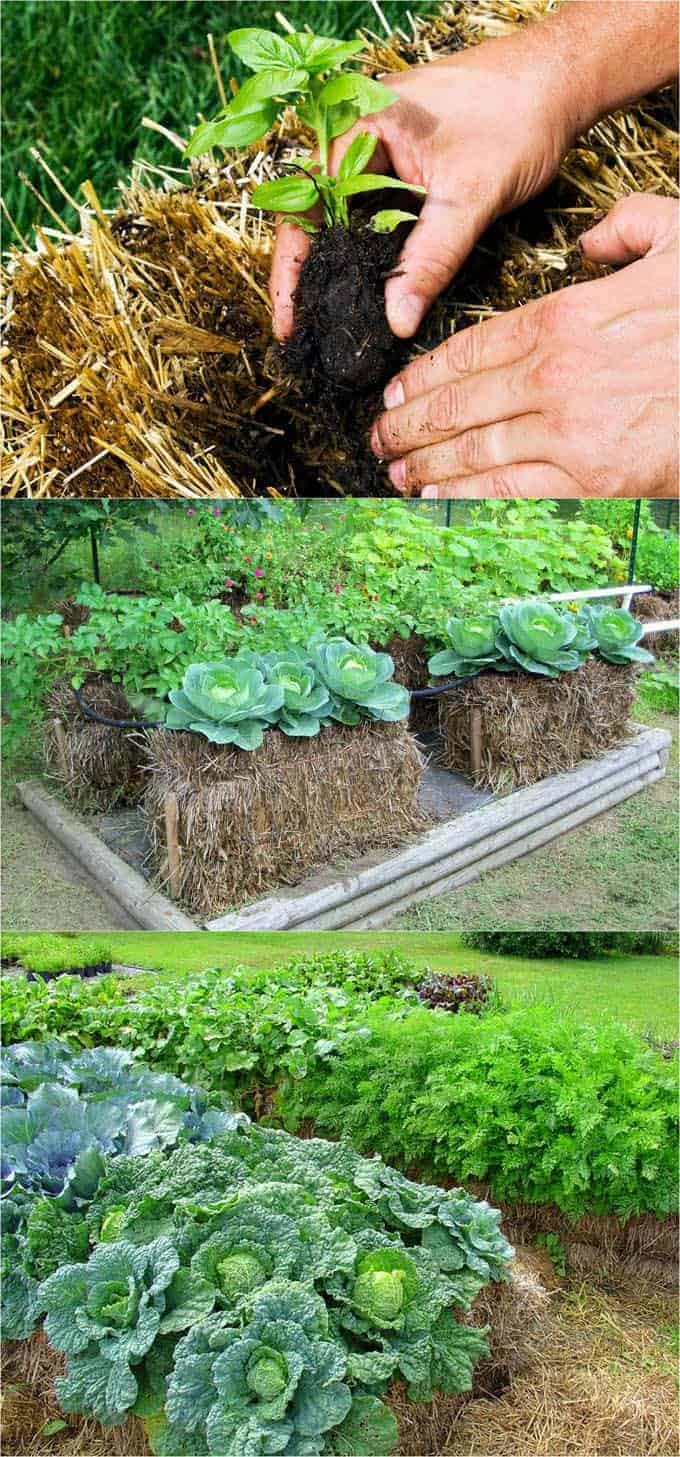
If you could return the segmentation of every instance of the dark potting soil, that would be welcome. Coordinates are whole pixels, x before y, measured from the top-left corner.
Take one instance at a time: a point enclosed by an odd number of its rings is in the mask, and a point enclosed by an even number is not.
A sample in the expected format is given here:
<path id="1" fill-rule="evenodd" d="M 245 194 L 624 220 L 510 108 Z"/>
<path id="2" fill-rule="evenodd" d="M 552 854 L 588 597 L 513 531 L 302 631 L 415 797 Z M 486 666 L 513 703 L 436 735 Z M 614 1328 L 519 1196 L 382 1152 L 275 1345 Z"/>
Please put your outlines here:
<path id="1" fill-rule="evenodd" d="M 339 225 L 317 232 L 301 272 L 294 299 L 295 333 L 282 349 L 285 368 L 294 375 L 309 381 L 321 400 L 329 396 L 335 404 L 340 391 L 346 397 L 379 389 L 396 369 L 404 346 L 390 330 L 385 309 L 385 282 L 395 265 L 403 239 L 403 227 L 382 235 L 361 224 L 349 228 Z"/>

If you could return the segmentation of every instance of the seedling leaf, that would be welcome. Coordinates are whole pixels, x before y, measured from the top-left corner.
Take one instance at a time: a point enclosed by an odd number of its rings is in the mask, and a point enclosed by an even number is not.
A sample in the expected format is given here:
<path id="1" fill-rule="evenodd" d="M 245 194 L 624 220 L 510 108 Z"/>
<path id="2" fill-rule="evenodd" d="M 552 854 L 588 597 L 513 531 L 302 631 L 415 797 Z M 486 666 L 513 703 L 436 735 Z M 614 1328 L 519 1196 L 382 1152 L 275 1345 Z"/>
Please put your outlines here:
<path id="1" fill-rule="evenodd" d="M 387 209 L 380 211 L 373 216 L 370 223 L 371 229 L 378 233 L 390 233 L 403 222 L 412 221 L 417 221 L 417 215 L 396 209 Z"/>
<path id="2" fill-rule="evenodd" d="M 426 189 L 419 185 L 404 182 L 399 179 L 375 174 L 365 173 L 358 176 L 354 176 L 337 183 L 335 190 L 337 196 L 343 197 L 365 192 L 386 189 L 401 189 L 417 193 L 424 194 Z"/>
<path id="3" fill-rule="evenodd" d="M 276 119 L 279 108 L 274 101 L 269 100 L 253 104 L 244 110 L 231 109 L 222 117 L 214 121 L 203 123 L 194 130 L 185 149 L 185 155 L 189 157 L 202 155 L 213 147 L 234 148 L 245 146 L 257 140 L 268 131 Z"/>
<path id="4" fill-rule="evenodd" d="M 318 195 L 314 181 L 308 177 L 298 175 L 265 182 L 258 185 L 251 196 L 255 206 L 270 210 L 295 213 L 309 209 L 317 201 Z"/>
<path id="5" fill-rule="evenodd" d="M 238 29 L 227 34 L 227 41 L 232 50 L 251 70 L 258 71 L 262 68 L 274 67 L 287 69 L 299 66 L 300 54 L 290 41 L 278 34 L 264 29 L 252 27 Z"/>
<path id="6" fill-rule="evenodd" d="M 372 156 L 377 145 L 377 137 L 369 133 L 362 132 L 357 135 L 348 148 L 339 165 L 337 175 L 339 181 L 343 181 L 355 175 L 362 173 Z"/>

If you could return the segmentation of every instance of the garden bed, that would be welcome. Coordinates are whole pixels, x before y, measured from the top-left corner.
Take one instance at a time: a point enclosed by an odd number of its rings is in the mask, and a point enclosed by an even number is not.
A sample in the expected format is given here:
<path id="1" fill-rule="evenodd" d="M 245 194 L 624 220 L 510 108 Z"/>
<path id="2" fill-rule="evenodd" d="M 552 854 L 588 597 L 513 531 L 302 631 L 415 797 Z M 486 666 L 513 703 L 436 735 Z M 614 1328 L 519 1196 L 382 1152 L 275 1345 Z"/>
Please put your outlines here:
<path id="1" fill-rule="evenodd" d="M 191 918 L 133 869 L 81 818 L 75 816 L 36 783 L 21 783 L 18 788 L 23 803 L 140 925 L 148 929 L 196 929 L 199 924 L 213 930 L 370 929 L 390 921 L 409 904 L 468 883 L 486 872 L 526 854 L 591 819 L 663 777 L 667 765 L 670 733 L 633 726 L 625 745 L 495 800 L 459 778 L 453 785 L 461 795 L 462 813 L 446 812 L 451 803 L 436 787 L 443 770 L 427 770 L 424 782 L 431 812 L 446 816 L 437 826 L 411 838 L 407 847 L 386 854 L 376 850 L 350 862 L 333 864 L 292 888 L 279 886 L 271 896 L 220 916 Z M 136 840 L 128 818 L 126 834 Z"/>

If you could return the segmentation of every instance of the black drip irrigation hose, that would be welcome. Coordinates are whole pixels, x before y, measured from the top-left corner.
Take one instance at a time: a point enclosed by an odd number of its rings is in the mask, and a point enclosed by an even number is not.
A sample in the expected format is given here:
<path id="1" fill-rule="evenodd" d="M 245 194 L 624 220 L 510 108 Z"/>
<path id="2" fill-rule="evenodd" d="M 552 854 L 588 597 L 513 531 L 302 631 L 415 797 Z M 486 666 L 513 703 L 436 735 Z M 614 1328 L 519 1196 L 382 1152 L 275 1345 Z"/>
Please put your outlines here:
<path id="1" fill-rule="evenodd" d="M 79 708 L 85 719 L 110 727 L 125 729 L 129 728 L 146 729 L 156 729 L 165 727 L 163 721 L 150 721 L 142 719 L 114 719 L 91 708 L 85 703 L 82 697 L 82 689 L 77 689 L 70 685 Z M 461 685 L 480 675 L 472 674 L 435 686 L 409 691 L 410 699 L 420 699 L 430 697 L 436 697 L 446 693 L 454 691 Z"/>

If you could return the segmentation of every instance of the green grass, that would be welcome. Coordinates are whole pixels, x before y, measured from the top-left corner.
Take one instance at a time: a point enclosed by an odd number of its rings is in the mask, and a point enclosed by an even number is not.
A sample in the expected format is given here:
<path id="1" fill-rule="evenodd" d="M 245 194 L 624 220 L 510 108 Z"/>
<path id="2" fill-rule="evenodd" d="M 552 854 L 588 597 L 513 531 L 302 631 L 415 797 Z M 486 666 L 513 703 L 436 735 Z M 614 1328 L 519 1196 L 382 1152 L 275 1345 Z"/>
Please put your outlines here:
<path id="1" fill-rule="evenodd" d="M 164 973 L 172 981 L 211 966 L 227 970 L 240 966 L 267 970 L 295 957 L 342 949 L 358 949 L 369 952 L 393 950 L 411 958 L 417 965 L 450 972 L 466 970 L 491 976 L 512 1005 L 540 1000 L 571 1008 L 588 1018 L 611 1014 L 639 1032 L 650 1031 L 668 1039 L 677 1036 L 678 1017 L 676 964 L 672 956 L 633 956 L 609 955 L 590 961 L 551 961 L 492 956 L 464 946 L 459 935 L 378 932 L 278 933 L 177 933 L 129 932 L 109 936 L 114 960 Z M 144 977 L 134 984 L 156 984 L 158 977 Z M 125 990 L 129 995 L 130 983 L 126 979 Z"/>
<path id="2" fill-rule="evenodd" d="M 126 177 L 135 158 L 177 167 L 180 155 L 169 141 L 140 125 L 145 115 L 185 137 L 201 112 L 208 116 L 218 109 L 219 98 L 205 37 L 212 32 L 223 78 L 243 74 L 227 53 L 226 32 L 241 26 L 256 25 L 277 29 L 276 10 L 285 12 L 292 24 L 342 36 L 351 35 L 360 26 L 379 31 L 378 19 L 368 0 L 238 0 L 226 5 L 220 0 L 130 0 L 123 4 L 105 0 L 15 0 L 1 8 L 4 63 L 4 199 L 15 222 L 25 235 L 36 222 L 53 223 L 18 176 L 23 170 L 70 226 L 78 217 L 29 154 L 36 145 L 74 197 L 83 181 L 90 178 L 105 206 L 116 202 L 118 180 Z M 390 22 L 407 21 L 408 0 L 383 0 L 382 9 Z"/>

